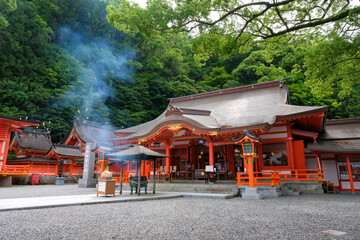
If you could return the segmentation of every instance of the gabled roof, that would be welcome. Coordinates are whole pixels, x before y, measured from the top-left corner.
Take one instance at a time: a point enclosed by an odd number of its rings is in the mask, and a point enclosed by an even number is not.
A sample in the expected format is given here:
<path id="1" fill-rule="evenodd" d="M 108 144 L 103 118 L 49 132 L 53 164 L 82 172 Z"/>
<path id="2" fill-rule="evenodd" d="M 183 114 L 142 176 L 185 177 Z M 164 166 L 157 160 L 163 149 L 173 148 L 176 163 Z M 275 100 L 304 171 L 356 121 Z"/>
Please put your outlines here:
<path id="1" fill-rule="evenodd" d="M 45 156 L 46 157 L 48 157 L 54 155 L 70 157 L 75 157 L 77 158 L 85 156 L 81 153 L 80 148 L 72 146 L 65 145 L 59 144 L 54 144 L 52 147 Z"/>
<path id="2" fill-rule="evenodd" d="M 80 138 L 80 141 L 86 144 L 88 142 L 92 142 L 96 144 L 94 149 L 91 150 L 96 150 L 99 146 L 112 146 L 112 143 L 108 140 L 116 137 L 114 133 L 113 134 L 114 130 L 111 126 L 107 125 L 103 125 L 87 120 L 82 119 L 78 119 L 73 122 L 73 125 L 68 135 L 62 143 L 65 143 L 68 139 L 72 137 L 72 135 L 75 131 L 76 135 Z"/>
<path id="3" fill-rule="evenodd" d="M 341 119 L 327 120 L 326 123 L 326 131 L 318 137 L 320 138 L 318 139 L 326 139 L 330 140 L 335 139 L 359 139 L 360 137 L 360 118 L 354 118 L 350 119 Z"/>
<path id="4" fill-rule="evenodd" d="M 307 148 L 315 152 L 326 152 L 337 153 L 360 154 L 360 118 L 354 118 L 352 119 L 343 119 L 327 120 L 326 125 L 326 130 L 319 135 L 319 139 L 317 143 L 312 143 L 308 144 Z"/>
<path id="5" fill-rule="evenodd" d="M 132 133 L 119 139 L 136 140 L 155 132 L 165 125 L 183 123 L 195 128 L 208 131 L 227 132 L 236 129 L 245 129 L 266 128 L 273 124 L 278 120 L 282 120 L 294 117 L 304 116 L 308 114 L 323 113 L 327 111 L 327 106 L 314 107 L 289 105 L 289 90 L 287 85 L 284 85 L 282 80 L 256 84 L 211 92 L 192 95 L 171 99 L 168 107 L 160 116 L 153 120 L 130 128 L 114 131 L 119 134 L 126 133 Z"/>
<path id="6" fill-rule="evenodd" d="M 32 129 L 27 128 L 21 132 L 15 132 L 12 140 L 10 146 L 13 146 L 16 142 L 21 148 L 26 149 L 34 150 L 48 152 L 51 147 L 52 144 L 51 139 L 49 134 L 42 130 Z"/>
<path id="7" fill-rule="evenodd" d="M 337 153 L 341 154 L 342 153 L 355 154 L 360 154 L 360 139 L 350 139 L 346 140 L 332 140 L 318 141 L 318 143 L 314 143 L 308 144 L 307 150 L 308 149 L 315 152 L 322 152 Z"/>
<path id="8" fill-rule="evenodd" d="M 19 129 L 24 129 L 29 126 L 38 126 L 39 124 L 39 123 L 27 120 L 24 120 L 12 118 L 8 117 L 0 116 L 0 124 L 5 123 L 5 125 L 11 126 L 9 127 L 14 130 Z"/>

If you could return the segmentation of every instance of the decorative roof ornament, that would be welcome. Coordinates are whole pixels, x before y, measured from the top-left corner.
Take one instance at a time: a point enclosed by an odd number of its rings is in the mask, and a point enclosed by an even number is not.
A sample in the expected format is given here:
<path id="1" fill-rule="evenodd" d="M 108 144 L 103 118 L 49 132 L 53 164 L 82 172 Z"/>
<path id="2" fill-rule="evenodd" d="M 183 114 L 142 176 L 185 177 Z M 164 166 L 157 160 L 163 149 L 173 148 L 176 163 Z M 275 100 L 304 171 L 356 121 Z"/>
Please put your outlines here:
<path id="1" fill-rule="evenodd" d="M 244 130 L 241 136 L 237 138 L 234 139 L 235 144 L 240 144 L 244 142 L 258 142 L 263 143 L 263 140 L 259 137 L 254 136 L 253 133 L 245 129 Z"/>

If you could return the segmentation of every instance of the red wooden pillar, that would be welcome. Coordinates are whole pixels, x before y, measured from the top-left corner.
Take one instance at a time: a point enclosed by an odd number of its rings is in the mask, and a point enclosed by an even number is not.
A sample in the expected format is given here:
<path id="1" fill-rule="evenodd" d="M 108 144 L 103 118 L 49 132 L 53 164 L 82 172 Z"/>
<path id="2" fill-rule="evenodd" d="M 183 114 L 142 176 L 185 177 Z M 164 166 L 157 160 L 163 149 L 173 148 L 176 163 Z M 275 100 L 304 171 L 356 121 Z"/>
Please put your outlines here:
<path id="1" fill-rule="evenodd" d="M 226 154 L 227 159 L 229 162 L 229 170 L 231 173 L 231 177 L 235 177 L 235 169 L 234 152 L 234 145 L 227 145 Z"/>
<path id="2" fill-rule="evenodd" d="M 146 162 L 145 161 L 141 161 L 141 176 L 145 176 L 145 166 Z"/>
<path id="3" fill-rule="evenodd" d="M 291 127 L 289 124 L 287 127 L 288 138 L 287 145 L 287 150 L 289 150 L 289 152 L 288 156 L 290 160 L 292 170 L 296 170 L 295 161 L 296 161 L 294 151 L 293 140 L 292 136 Z"/>
<path id="4" fill-rule="evenodd" d="M 254 171 L 252 161 L 253 156 L 247 156 L 246 159 L 247 157 L 248 167 L 249 183 L 249 187 L 252 188 L 254 188 L 255 183 L 254 180 Z"/>
<path id="5" fill-rule="evenodd" d="M 320 170 L 321 169 L 320 162 L 319 154 L 317 153 L 315 154 L 316 158 L 317 169 Z"/>
<path id="6" fill-rule="evenodd" d="M 211 141 L 210 140 L 208 144 L 209 150 L 209 165 L 214 166 L 214 157 L 213 142 Z"/>
<path id="7" fill-rule="evenodd" d="M 355 191 L 354 187 L 352 174 L 350 160 L 349 155 L 347 155 L 346 158 L 347 162 L 347 166 L 349 177 L 351 188 L 352 193 L 356 192 Z"/>
<path id="8" fill-rule="evenodd" d="M 170 171 L 170 157 L 166 157 L 165 161 L 166 171 L 168 174 Z M 166 152 L 165 154 L 170 156 L 170 144 L 168 143 L 166 143 L 166 149 L 165 147 Z"/>
<path id="9" fill-rule="evenodd" d="M 1 165 L 6 165 L 7 158 L 9 145 L 10 141 L 11 131 L 9 126 L 5 126 L 10 124 L 5 123 L 5 125 L 0 125 L 0 128 L 2 128 L 0 132 L 0 138 L 3 142 L 2 141 L 2 145 L 0 141 L 0 172 L 1 170 Z"/>
<path id="10" fill-rule="evenodd" d="M 190 161 L 192 165 L 196 166 L 196 156 L 197 158 L 196 147 L 195 142 L 192 142 L 190 148 L 190 152 L 191 156 Z"/>

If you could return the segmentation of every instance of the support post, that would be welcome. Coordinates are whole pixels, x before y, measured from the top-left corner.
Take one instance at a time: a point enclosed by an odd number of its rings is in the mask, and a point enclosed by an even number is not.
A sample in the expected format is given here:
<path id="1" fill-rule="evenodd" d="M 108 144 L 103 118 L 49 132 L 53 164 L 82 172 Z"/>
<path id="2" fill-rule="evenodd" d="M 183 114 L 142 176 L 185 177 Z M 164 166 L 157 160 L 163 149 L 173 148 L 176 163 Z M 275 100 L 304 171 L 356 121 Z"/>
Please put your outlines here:
<path id="1" fill-rule="evenodd" d="M 211 141 L 208 142 L 209 150 L 209 165 L 214 167 L 214 157 L 213 142 Z M 210 177 L 214 177 L 214 174 L 210 174 Z"/>
<path id="2" fill-rule="evenodd" d="M 2 170 L 2 166 L 5 165 L 6 165 L 8 152 L 10 142 L 11 130 L 9 126 L 6 126 L 2 125 L 3 130 L 0 136 L 2 143 L 2 145 L 0 141 L 0 171 Z M 10 123 L 4 123 L 7 125 L 9 124 L 10 126 Z"/>
<path id="3" fill-rule="evenodd" d="M 350 161 L 349 155 L 346 155 L 347 166 L 349 178 L 350 182 L 351 188 L 352 193 L 356 193 L 355 192 L 353 181 L 351 166 Z"/>
<path id="4" fill-rule="evenodd" d="M 322 172 L 321 168 L 322 169 L 321 165 L 321 161 L 318 153 L 314 154 L 316 155 L 316 160 L 318 172 L 318 177 L 319 179 L 322 178 L 323 174 L 322 176 Z"/>
<path id="5" fill-rule="evenodd" d="M 235 177 L 235 169 L 234 152 L 234 145 L 227 145 L 226 153 L 226 157 L 229 162 L 229 169 L 232 174 L 231 173 L 231 177 Z"/>
<path id="6" fill-rule="evenodd" d="M 141 167 L 141 175 L 144 176 L 145 176 L 145 168 L 146 162 L 145 161 L 140 163 Z"/>
<path id="7" fill-rule="evenodd" d="M 139 160 L 137 166 L 138 170 L 137 168 L 138 176 L 138 195 L 140 195 L 140 190 L 141 176 L 141 160 Z"/>
<path id="8" fill-rule="evenodd" d="M 254 183 L 254 174 L 252 160 L 253 156 L 247 156 L 248 164 L 247 163 L 248 167 L 249 181 L 249 186 L 250 188 L 254 188 L 255 184 Z"/>
<path id="9" fill-rule="evenodd" d="M 166 169 L 166 173 L 170 173 L 170 157 L 166 157 L 165 162 Z M 165 147 L 166 152 L 165 154 L 170 156 L 170 144 L 168 143 L 166 143 L 166 149 Z"/>
<path id="10" fill-rule="evenodd" d="M 122 190 L 123 180 L 123 161 L 122 160 L 120 161 L 121 167 L 120 182 L 120 194 L 122 194 Z"/>
<path id="11" fill-rule="evenodd" d="M 209 148 L 209 165 L 214 166 L 214 157 L 213 142 L 211 141 L 210 140 L 208 144 Z"/>
<path id="12" fill-rule="evenodd" d="M 156 159 L 154 156 L 153 165 L 153 194 L 155 194 L 156 176 L 155 165 L 156 167 Z"/>

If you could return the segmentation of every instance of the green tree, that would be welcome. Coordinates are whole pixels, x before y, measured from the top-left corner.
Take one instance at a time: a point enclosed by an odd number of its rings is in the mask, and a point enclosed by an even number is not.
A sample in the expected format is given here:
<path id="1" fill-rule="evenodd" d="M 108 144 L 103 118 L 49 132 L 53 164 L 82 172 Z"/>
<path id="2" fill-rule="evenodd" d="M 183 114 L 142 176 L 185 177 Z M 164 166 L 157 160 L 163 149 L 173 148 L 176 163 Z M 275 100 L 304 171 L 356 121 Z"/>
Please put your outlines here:
<path id="1" fill-rule="evenodd" d="M 302 30 L 320 27 L 346 18 L 355 10 L 360 7 L 352 7 L 349 1 L 338 0 L 330 1 L 307 1 L 304 5 L 303 1 L 292 0 L 270 1 L 254 1 L 247 3 L 235 0 L 211 1 L 175 1 L 156 0 L 147 2 L 147 6 L 144 10 L 136 4 L 125 0 L 118 0 L 107 8 L 109 22 L 121 31 L 128 32 L 132 29 L 137 29 L 150 37 L 156 36 L 159 31 L 166 32 L 175 32 L 184 31 L 200 35 L 194 41 L 194 48 L 201 58 L 206 59 L 212 54 L 219 55 L 237 52 L 240 47 L 248 45 L 253 46 L 254 40 L 267 39 L 277 40 L 286 34 L 303 34 Z M 326 27 L 320 30 L 325 31 Z"/>
<path id="2" fill-rule="evenodd" d="M 7 18 L 8 13 L 14 11 L 16 8 L 17 7 L 16 0 L 0 0 L 0 29 L 2 29 L 8 27 L 9 23 L 6 18 Z"/>
<path id="3" fill-rule="evenodd" d="M 223 88 L 224 85 L 229 81 L 233 80 L 233 76 L 232 75 L 227 73 L 224 67 L 215 67 L 210 73 L 209 75 L 204 77 L 204 79 L 203 83 L 209 85 L 213 87 Z"/>

